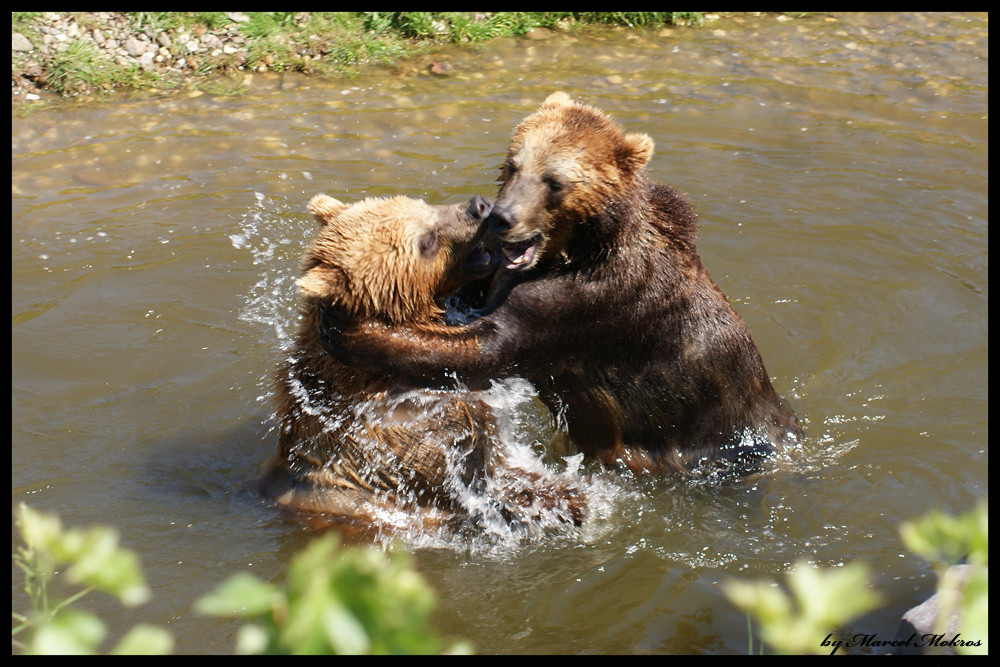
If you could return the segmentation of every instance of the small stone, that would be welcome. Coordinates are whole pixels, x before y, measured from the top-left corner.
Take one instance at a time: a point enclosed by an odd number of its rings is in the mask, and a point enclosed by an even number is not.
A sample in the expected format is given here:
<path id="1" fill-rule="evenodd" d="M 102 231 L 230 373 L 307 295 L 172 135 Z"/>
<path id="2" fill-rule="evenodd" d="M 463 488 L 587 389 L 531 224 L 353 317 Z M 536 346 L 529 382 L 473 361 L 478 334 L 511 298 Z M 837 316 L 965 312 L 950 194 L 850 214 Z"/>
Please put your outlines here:
<path id="1" fill-rule="evenodd" d="M 124 47 L 129 56 L 136 57 L 140 57 L 146 50 L 146 45 L 142 42 L 133 36 L 129 36 L 124 43 Z"/>
<path id="2" fill-rule="evenodd" d="M 534 28 L 534 29 L 527 31 L 524 36 L 528 39 L 533 40 L 545 40 L 553 36 L 553 32 L 545 28 Z"/>
<path id="3" fill-rule="evenodd" d="M 27 52 L 32 50 L 33 46 L 30 40 L 21 33 L 12 32 L 12 50 L 14 51 Z"/>
<path id="4" fill-rule="evenodd" d="M 42 68 L 40 64 L 34 60 L 30 60 L 24 64 L 23 75 L 31 80 L 36 80 L 42 76 Z"/>
<path id="5" fill-rule="evenodd" d="M 166 32 L 161 32 L 157 38 L 157 42 L 160 46 L 165 47 L 170 47 L 172 44 L 172 40 Z"/>

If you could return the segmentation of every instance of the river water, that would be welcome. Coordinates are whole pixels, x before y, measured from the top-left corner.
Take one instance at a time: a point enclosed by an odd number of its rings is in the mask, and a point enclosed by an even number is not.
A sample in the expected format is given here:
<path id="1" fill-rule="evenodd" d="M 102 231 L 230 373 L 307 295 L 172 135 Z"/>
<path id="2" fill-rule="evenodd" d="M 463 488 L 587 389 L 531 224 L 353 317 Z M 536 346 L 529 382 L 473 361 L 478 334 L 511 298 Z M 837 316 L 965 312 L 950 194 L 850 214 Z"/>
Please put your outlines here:
<path id="1" fill-rule="evenodd" d="M 197 616 L 192 601 L 238 570 L 275 581 L 312 535 L 256 497 L 253 482 L 277 441 L 270 418 L 270 377 L 294 330 L 297 260 L 314 229 L 304 205 L 318 191 L 349 201 L 372 195 L 404 194 L 452 204 L 475 194 L 491 196 L 512 128 L 555 89 L 597 106 L 657 143 L 649 174 L 690 194 L 701 216 L 698 246 L 705 264 L 752 330 L 777 390 L 791 400 L 808 434 L 801 447 L 754 476 L 726 483 L 703 479 L 630 479 L 585 465 L 578 474 L 592 486 L 598 510 L 583 527 L 526 541 L 405 539 L 387 548 L 408 550 L 441 599 L 433 620 L 444 635 L 468 638 L 480 653 L 746 653 L 747 619 L 728 603 L 719 584 L 732 579 L 778 578 L 799 558 L 825 567 L 865 561 L 887 604 L 850 626 L 890 640 L 902 612 L 934 591 L 935 578 L 928 564 L 902 547 L 897 526 L 933 508 L 960 513 L 988 494 L 988 17 L 974 14 L 823 14 L 784 23 L 765 18 L 713 28 L 494 42 L 479 50 L 450 48 L 434 56 L 452 65 L 450 77 L 426 76 L 428 60 L 346 81 L 254 74 L 245 96 L 121 100 L 12 117 L 12 501 L 59 513 L 67 525 L 111 524 L 138 554 L 153 591 L 153 601 L 134 611 L 92 594 L 80 604 L 99 613 L 116 636 L 140 620 L 172 631 L 180 653 L 229 653 L 238 623 Z M 511 411 L 533 412 L 530 389 L 515 382 L 500 393 Z M 12 605 L 25 609 L 20 572 L 12 568 Z"/>

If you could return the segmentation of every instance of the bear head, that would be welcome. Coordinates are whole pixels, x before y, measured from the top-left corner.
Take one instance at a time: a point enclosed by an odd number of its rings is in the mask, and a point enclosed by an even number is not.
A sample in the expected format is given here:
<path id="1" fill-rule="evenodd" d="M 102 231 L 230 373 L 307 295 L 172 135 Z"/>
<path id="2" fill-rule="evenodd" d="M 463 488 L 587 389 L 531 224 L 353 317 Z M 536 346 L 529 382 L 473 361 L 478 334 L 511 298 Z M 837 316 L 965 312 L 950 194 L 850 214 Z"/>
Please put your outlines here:
<path id="1" fill-rule="evenodd" d="M 349 205 L 321 193 L 310 200 L 309 209 L 321 225 L 317 236 L 304 254 L 297 286 L 303 295 L 340 307 L 348 317 L 357 320 L 379 319 L 389 323 L 424 321 L 441 315 L 437 301 L 448 296 L 465 282 L 484 276 L 495 267 L 494 256 L 481 245 L 485 219 L 491 208 L 490 201 L 478 195 L 463 204 L 435 206 L 410 197 L 371 198 Z"/>
<path id="2" fill-rule="evenodd" d="M 515 128 L 500 177 L 501 187 L 490 218 L 490 228 L 504 243 L 504 264 L 508 270 L 523 270 L 535 265 L 542 257 L 558 254 L 569 240 L 574 225 L 603 214 L 609 205 L 627 195 L 653 154 L 654 142 L 647 134 L 627 133 L 600 110 L 574 101 L 563 91 L 550 95 L 536 112 L 526 118 Z"/>

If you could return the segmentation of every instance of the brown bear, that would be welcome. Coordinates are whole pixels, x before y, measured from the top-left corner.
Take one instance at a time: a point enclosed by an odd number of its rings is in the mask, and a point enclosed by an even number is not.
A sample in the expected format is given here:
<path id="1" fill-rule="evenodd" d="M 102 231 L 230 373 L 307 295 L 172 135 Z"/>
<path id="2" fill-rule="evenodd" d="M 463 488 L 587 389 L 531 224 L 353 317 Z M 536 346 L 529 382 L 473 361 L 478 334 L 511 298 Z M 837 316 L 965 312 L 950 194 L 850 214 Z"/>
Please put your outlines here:
<path id="1" fill-rule="evenodd" d="M 653 154 L 653 140 L 645 134 L 627 133 L 602 112 L 557 91 L 516 127 L 501 173 L 501 187 L 490 218 L 491 229 L 503 240 L 506 272 L 482 318 L 463 326 L 426 329 L 357 327 L 331 313 L 322 320 L 323 343 L 331 354 L 412 377 L 438 377 L 450 373 L 466 379 L 519 373 L 534 382 L 551 409 L 564 417 L 572 440 L 581 451 L 609 464 L 660 474 L 689 469 L 702 460 L 725 459 L 751 464 L 800 435 L 792 409 L 774 390 L 748 328 L 707 273 L 695 248 L 696 216 L 687 198 L 674 188 L 650 181 L 643 169 Z"/>
<path id="2" fill-rule="evenodd" d="M 287 359 L 278 370 L 275 386 L 278 450 L 260 484 L 263 493 L 316 525 L 337 525 L 350 534 L 423 528 L 483 519 L 482 511 L 475 517 L 460 501 L 463 495 L 493 498 L 492 511 L 505 520 L 521 522 L 544 516 L 579 523 L 584 501 L 575 489 L 561 486 L 537 473 L 509 467 L 497 442 L 496 424 L 490 407 L 471 391 L 440 391 L 384 373 L 351 367 L 329 357 L 321 347 L 317 330 L 320 303 L 358 321 L 390 325 L 427 326 L 443 316 L 438 301 L 493 268 L 478 242 L 490 202 L 478 195 L 467 204 L 434 207 L 412 197 L 370 198 L 350 206 L 325 195 L 316 195 L 308 206 L 322 227 L 303 257 L 297 286 L 304 299 L 301 326 Z"/>

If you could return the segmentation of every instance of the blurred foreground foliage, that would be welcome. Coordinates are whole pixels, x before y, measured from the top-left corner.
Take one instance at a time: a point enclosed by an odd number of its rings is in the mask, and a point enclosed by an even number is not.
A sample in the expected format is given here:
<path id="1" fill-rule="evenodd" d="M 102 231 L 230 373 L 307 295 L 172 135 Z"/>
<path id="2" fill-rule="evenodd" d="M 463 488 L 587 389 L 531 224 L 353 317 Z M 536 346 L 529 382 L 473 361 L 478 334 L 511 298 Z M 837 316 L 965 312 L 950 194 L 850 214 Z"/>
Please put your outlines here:
<path id="1" fill-rule="evenodd" d="M 31 611 L 23 614 L 13 611 L 12 647 L 28 654 L 94 654 L 107 634 L 106 626 L 94 615 L 68 606 L 94 590 L 116 597 L 123 605 L 131 607 L 142 604 L 150 597 L 135 553 L 119 546 L 117 533 L 110 528 L 64 529 L 57 515 L 39 513 L 22 503 L 15 513 L 15 525 L 24 543 L 12 556 L 14 563 L 25 573 L 25 590 L 31 602 Z M 164 630 L 146 625 L 136 625 L 109 652 L 113 654 L 158 654 L 172 652 L 173 637 Z M 67 582 L 82 588 L 65 600 L 55 600 L 49 592 L 54 577 L 64 569 Z M 18 638 L 22 633 L 28 636 L 26 640 Z"/>
<path id="2" fill-rule="evenodd" d="M 443 643 L 429 626 L 428 616 L 435 604 L 435 594 L 411 566 L 408 555 L 400 552 L 384 553 L 376 547 L 341 548 L 335 535 L 329 532 L 313 542 L 291 561 L 284 586 L 263 582 L 247 573 L 235 574 L 212 593 L 198 601 L 195 609 L 204 614 L 241 617 L 250 622 L 241 627 L 237 640 L 236 652 L 242 654 L 437 654 L 444 649 Z M 461 643 L 449 647 L 448 652 L 470 652 L 469 644 Z"/>
<path id="3" fill-rule="evenodd" d="M 735 606 L 747 613 L 759 629 L 759 638 L 778 654 L 829 654 L 832 648 L 821 641 L 849 622 L 879 607 L 882 597 L 870 587 L 868 567 L 856 562 L 841 568 L 821 569 L 801 560 L 787 576 L 787 592 L 771 581 L 753 582 L 731 581 L 724 588 L 726 595 Z M 932 563 L 938 575 L 938 612 L 934 634 L 947 633 L 949 620 L 956 614 L 958 631 L 968 643 L 957 644 L 954 649 L 961 654 L 987 654 L 988 650 L 988 509 L 985 501 L 968 513 L 955 518 L 940 512 L 932 512 L 921 518 L 903 524 L 900 529 L 904 544 L 909 549 Z M 951 567 L 962 560 L 973 568 L 971 575 L 962 580 Z"/>
<path id="4" fill-rule="evenodd" d="M 342 548 L 333 532 L 318 538 L 290 561 L 284 585 L 262 582 L 246 573 L 237 573 L 193 605 L 202 614 L 246 619 L 237 636 L 236 653 L 303 654 L 398 654 L 469 653 L 472 646 L 465 641 L 447 645 L 430 627 L 428 617 L 436 601 L 433 591 L 413 568 L 406 553 L 384 553 L 374 546 Z M 57 516 L 38 512 L 21 503 L 15 513 L 15 525 L 23 543 L 11 557 L 25 575 L 25 590 L 31 602 L 30 612 L 12 612 L 12 651 L 27 654 L 98 654 L 109 631 L 96 615 L 69 606 L 94 590 L 114 597 L 129 608 L 147 602 L 150 594 L 134 552 L 120 546 L 116 531 L 103 527 L 65 529 Z M 112 654 L 164 654 L 173 651 L 173 637 L 163 629 L 139 624 L 107 651 Z M 57 601 L 50 590 L 57 574 L 78 591 Z"/>
<path id="5" fill-rule="evenodd" d="M 430 627 L 428 617 L 436 602 L 433 592 L 412 566 L 407 553 L 385 553 L 374 546 L 343 548 L 332 532 L 314 541 L 290 561 L 283 585 L 261 581 L 246 573 L 237 573 L 193 605 L 199 614 L 244 618 L 234 649 L 240 654 L 426 654 L 471 652 L 469 642 L 445 643 Z M 25 574 L 25 588 L 32 610 L 21 614 L 12 610 L 12 649 L 25 654 L 97 654 L 109 631 L 96 615 L 69 606 L 94 590 L 115 597 L 128 608 L 143 604 L 150 596 L 135 553 L 120 546 L 116 531 L 103 527 L 65 529 L 56 515 L 40 513 L 21 503 L 14 515 L 21 541 L 11 559 Z M 821 569 L 800 561 L 787 577 L 787 592 L 772 582 L 728 582 L 725 594 L 757 624 L 760 640 L 780 654 L 831 653 L 821 640 L 854 619 L 878 607 L 883 598 L 870 587 L 868 570 L 861 562 L 834 569 Z M 988 506 L 984 503 L 957 519 L 936 511 L 903 525 L 900 530 L 905 546 L 932 563 L 939 576 L 937 634 L 945 633 L 953 615 L 960 633 L 976 644 L 956 644 L 957 653 L 988 654 Z M 107 651 L 113 654 L 161 654 L 173 651 L 173 637 L 162 629 L 139 623 Z M 78 590 L 65 599 L 56 600 L 49 589 L 57 573 Z M 952 566 L 962 559 L 972 570 L 966 577 L 955 577 Z"/>

